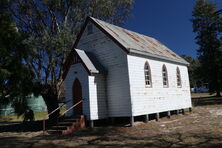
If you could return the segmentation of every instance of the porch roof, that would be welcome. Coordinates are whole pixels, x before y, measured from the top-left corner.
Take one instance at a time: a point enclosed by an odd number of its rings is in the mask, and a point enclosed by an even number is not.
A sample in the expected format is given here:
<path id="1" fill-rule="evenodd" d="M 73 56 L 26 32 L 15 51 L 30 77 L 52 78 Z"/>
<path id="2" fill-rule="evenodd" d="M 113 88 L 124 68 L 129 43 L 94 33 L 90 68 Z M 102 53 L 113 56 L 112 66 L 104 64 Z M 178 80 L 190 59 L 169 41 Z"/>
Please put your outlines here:
<path id="1" fill-rule="evenodd" d="M 95 60 L 90 54 L 85 53 L 85 51 L 84 50 L 76 49 L 75 47 L 76 52 L 83 63 L 84 65 L 90 73 L 105 73 L 105 72 L 104 68 L 100 66 L 100 64 L 96 61 Z"/>

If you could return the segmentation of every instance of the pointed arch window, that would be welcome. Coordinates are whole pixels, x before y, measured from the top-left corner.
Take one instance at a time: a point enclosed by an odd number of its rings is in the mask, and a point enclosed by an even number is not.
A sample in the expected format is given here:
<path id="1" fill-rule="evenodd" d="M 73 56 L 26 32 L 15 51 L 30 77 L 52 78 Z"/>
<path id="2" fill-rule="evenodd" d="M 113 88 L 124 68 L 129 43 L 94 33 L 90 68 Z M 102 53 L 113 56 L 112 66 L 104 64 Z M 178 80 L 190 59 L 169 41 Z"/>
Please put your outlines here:
<path id="1" fill-rule="evenodd" d="M 182 86 L 181 77 L 180 71 L 179 67 L 177 67 L 176 72 L 177 83 L 177 87 L 181 87 Z"/>
<path id="2" fill-rule="evenodd" d="M 145 62 L 144 68 L 145 82 L 145 86 L 147 87 L 151 87 L 152 86 L 151 73 L 150 67 L 148 62 Z"/>
<path id="3" fill-rule="evenodd" d="M 165 65 L 163 65 L 162 70 L 163 86 L 164 87 L 168 87 L 168 76 L 167 69 Z"/>

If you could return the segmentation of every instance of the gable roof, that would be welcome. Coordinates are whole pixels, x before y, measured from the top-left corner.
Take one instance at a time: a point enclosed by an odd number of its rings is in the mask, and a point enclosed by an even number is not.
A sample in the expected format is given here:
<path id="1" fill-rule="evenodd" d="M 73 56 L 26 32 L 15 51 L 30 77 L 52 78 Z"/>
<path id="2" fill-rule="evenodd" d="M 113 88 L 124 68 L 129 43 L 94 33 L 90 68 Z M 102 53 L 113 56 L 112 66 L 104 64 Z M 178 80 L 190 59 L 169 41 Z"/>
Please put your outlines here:
<path id="1" fill-rule="evenodd" d="M 83 33 L 89 21 L 99 28 L 102 32 L 106 35 L 115 43 L 128 54 L 135 54 L 140 55 L 147 56 L 168 61 L 174 62 L 186 65 L 190 64 L 189 63 L 165 46 L 155 39 L 129 30 L 123 28 L 97 19 L 92 17 L 87 17 L 87 18 L 79 34 L 78 35 L 73 47 L 73 49 L 67 59 L 65 63 L 65 67 L 63 75 L 64 80 L 66 76 L 70 67 L 74 52 L 77 52 L 75 48 L 76 48 Z M 83 59 L 87 56 L 84 51 L 83 51 L 85 55 L 83 55 Z M 90 62 L 87 60 L 84 63 Z M 87 66 L 85 67 L 89 70 Z M 81 52 L 78 53 L 81 55 Z M 91 66 L 87 65 L 92 68 L 90 63 Z M 87 72 L 91 73 L 90 71 Z"/>
<path id="2" fill-rule="evenodd" d="M 152 56 L 153 54 L 153 57 L 171 61 L 176 62 L 187 65 L 189 63 L 185 61 L 185 60 L 175 53 L 168 48 L 157 40 L 151 37 L 146 36 L 117 26 L 113 25 L 97 19 L 90 17 L 91 20 L 95 23 L 107 33 L 114 38 L 117 42 L 123 46 L 128 53 L 132 53 L 143 54 L 147 56 Z"/>

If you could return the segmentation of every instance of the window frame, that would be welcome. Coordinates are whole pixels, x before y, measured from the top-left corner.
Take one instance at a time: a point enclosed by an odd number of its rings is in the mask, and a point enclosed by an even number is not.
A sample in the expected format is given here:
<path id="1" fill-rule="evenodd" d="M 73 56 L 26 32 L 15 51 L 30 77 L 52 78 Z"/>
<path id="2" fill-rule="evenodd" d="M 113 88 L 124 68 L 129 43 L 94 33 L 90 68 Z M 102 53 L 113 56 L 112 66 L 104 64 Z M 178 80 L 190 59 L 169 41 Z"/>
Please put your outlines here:
<path id="1" fill-rule="evenodd" d="M 169 87 L 169 83 L 168 74 L 167 68 L 165 64 L 163 64 L 162 69 L 162 83 L 164 88 L 168 88 Z M 164 77 L 166 77 L 166 83 L 168 84 L 164 85 Z M 164 76 L 164 72 L 165 70 L 165 75 L 167 76 Z"/>
<path id="2" fill-rule="evenodd" d="M 182 82 L 181 73 L 179 67 L 177 67 L 176 70 L 176 84 L 178 88 L 181 88 L 182 86 Z M 178 75 L 179 77 L 180 85 L 178 85 Z"/>
<path id="3" fill-rule="evenodd" d="M 152 76 L 150 66 L 147 60 L 144 65 L 144 73 L 145 87 L 148 88 L 152 88 Z M 147 78 L 146 75 L 147 71 L 149 73 L 148 77 L 149 75 L 149 79 L 145 79 Z M 148 80 L 150 83 L 151 84 L 147 84 Z"/>

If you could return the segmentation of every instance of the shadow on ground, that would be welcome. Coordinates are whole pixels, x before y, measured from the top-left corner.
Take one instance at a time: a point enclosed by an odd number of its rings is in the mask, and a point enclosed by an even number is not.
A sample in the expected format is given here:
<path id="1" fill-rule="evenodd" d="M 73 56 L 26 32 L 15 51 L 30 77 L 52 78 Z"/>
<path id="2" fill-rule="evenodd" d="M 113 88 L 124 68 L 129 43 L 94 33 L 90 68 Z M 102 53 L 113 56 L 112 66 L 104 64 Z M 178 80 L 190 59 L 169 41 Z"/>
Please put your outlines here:
<path id="1" fill-rule="evenodd" d="M 26 122 L 24 123 L 20 121 L 3 121 L 5 122 L 0 122 L 0 132 L 34 132 L 42 130 L 42 121 L 38 121 Z"/>
<path id="2" fill-rule="evenodd" d="M 193 106 L 197 106 L 212 105 L 217 105 L 222 104 L 222 97 L 210 96 L 212 97 L 206 97 L 192 98 L 192 102 Z"/>
<path id="3" fill-rule="evenodd" d="M 150 147 L 166 148 L 175 147 L 202 147 L 206 148 L 210 147 L 217 148 L 222 148 L 222 131 L 221 116 L 211 116 L 210 111 L 215 110 L 222 107 L 216 105 L 222 104 L 222 98 L 214 97 L 204 97 L 192 99 L 195 106 L 201 106 L 196 108 L 195 113 L 188 116 L 181 116 L 182 120 L 176 119 L 178 118 L 169 119 L 168 123 L 158 122 L 148 123 L 138 127 L 122 127 L 106 125 L 106 126 L 97 127 L 76 132 L 70 135 L 43 135 L 41 131 L 42 129 L 42 121 L 36 121 L 31 123 L 13 122 L 0 122 L 0 148 L 38 148 L 42 147 L 53 148 L 71 148 L 96 147 L 100 148 L 107 147 L 131 147 L 129 148 Z M 203 105 L 213 105 L 210 107 L 206 107 Z M 165 128 L 163 128 L 162 124 L 165 124 Z M 167 125 L 172 124 L 171 126 L 167 127 Z"/>
<path id="4" fill-rule="evenodd" d="M 141 136 L 133 135 L 129 135 L 122 133 L 115 128 L 109 127 L 107 128 L 102 128 L 88 129 L 81 131 L 75 133 L 75 134 L 63 136 L 41 135 L 32 138 L 10 137 L 6 137 L 0 138 L 0 144 L 3 148 L 10 147 L 20 147 L 24 148 L 28 147 L 37 148 L 43 147 L 52 148 L 66 147 L 67 148 L 74 147 L 72 148 L 93 147 L 99 148 L 108 147 L 116 147 L 114 148 L 123 147 L 128 147 L 132 148 L 137 147 L 157 147 L 161 148 L 180 147 L 207 147 L 222 148 L 222 143 L 219 142 L 222 141 L 222 137 L 217 136 L 206 133 L 191 133 L 187 134 L 183 133 L 162 134 L 146 135 Z M 7 147 L 6 145 L 7 142 Z"/>
<path id="5" fill-rule="evenodd" d="M 106 128 L 106 130 L 102 129 L 102 130 L 98 129 L 81 131 L 74 134 L 73 135 L 56 137 L 50 136 L 43 137 L 49 140 L 52 140 L 56 138 L 60 140 L 63 140 L 68 141 L 72 139 L 72 140 L 77 142 L 82 139 L 85 139 L 85 137 L 92 137 L 96 136 L 97 137 L 90 140 L 90 139 L 85 142 L 87 143 L 76 145 L 78 146 L 72 146 L 77 148 L 82 147 L 96 147 L 100 148 L 107 147 L 133 147 L 131 148 L 138 147 L 156 147 L 160 148 L 181 147 L 209 147 L 220 148 L 222 147 L 222 143 L 219 142 L 222 141 L 222 137 L 213 135 L 211 135 L 208 133 L 201 133 L 203 134 L 197 133 L 188 134 L 182 133 L 167 134 L 147 135 L 141 136 L 133 135 L 126 135 L 121 133 L 117 130 L 114 128 Z"/>

